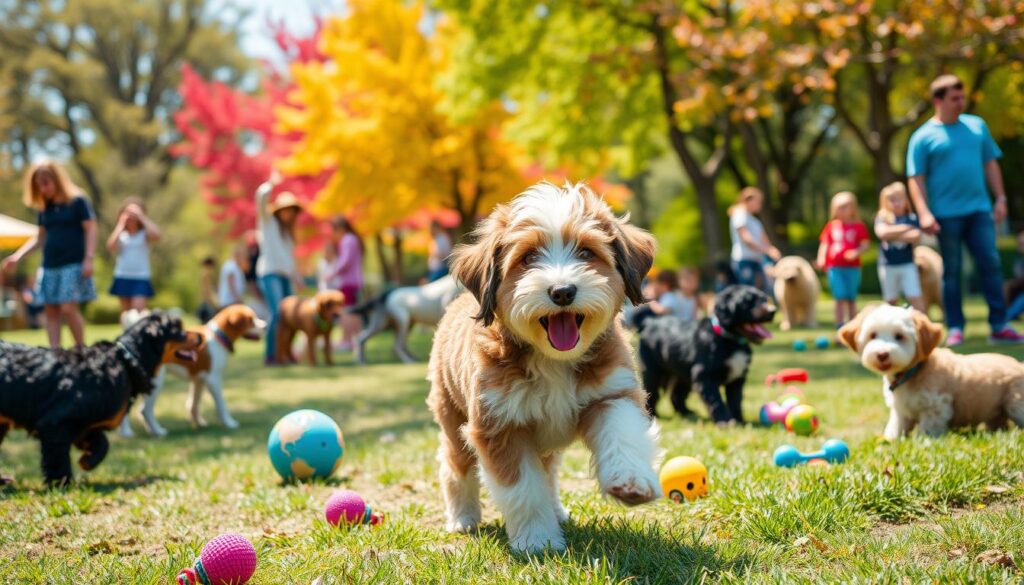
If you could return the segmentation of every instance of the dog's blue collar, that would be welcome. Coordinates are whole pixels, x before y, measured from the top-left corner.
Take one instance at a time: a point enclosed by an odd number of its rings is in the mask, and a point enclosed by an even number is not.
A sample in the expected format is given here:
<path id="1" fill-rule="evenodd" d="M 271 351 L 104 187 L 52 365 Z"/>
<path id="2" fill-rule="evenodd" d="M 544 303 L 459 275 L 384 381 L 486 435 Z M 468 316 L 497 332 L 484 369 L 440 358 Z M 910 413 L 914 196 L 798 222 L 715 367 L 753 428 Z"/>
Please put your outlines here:
<path id="1" fill-rule="evenodd" d="M 727 331 L 720 323 L 716 315 L 712 314 L 710 317 L 713 332 L 718 336 L 736 341 L 741 344 L 746 344 L 747 340 L 743 337 L 737 336 Z"/>
<path id="2" fill-rule="evenodd" d="M 131 361 L 137 364 L 141 362 L 138 356 L 130 348 L 120 341 L 115 341 L 115 346 Z"/>
<path id="3" fill-rule="evenodd" d="M 215 322 L 210 322 L 208 327 L 214 335 L 215 339 L 231 353 L 234 353 L 234 349 L 233 342 L 227 335 Z"/>
<path id="4" fill-rule="evenodd" d="M 908 381 L 922 369 L 924 362 L 919 362 L 919 363 L 902 372 L 897 374 L 889 384 L 889 391 L 895 391 L 900 386 L 904 384 Z"/>

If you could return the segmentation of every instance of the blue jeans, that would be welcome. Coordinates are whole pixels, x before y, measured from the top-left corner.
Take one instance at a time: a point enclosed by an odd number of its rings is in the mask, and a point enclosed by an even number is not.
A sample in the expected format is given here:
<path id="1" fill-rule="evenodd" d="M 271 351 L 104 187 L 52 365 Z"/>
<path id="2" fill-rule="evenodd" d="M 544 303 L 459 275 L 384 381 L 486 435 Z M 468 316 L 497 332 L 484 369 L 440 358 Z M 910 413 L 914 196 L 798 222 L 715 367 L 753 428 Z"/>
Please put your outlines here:
<path id="1" fill-rule="evenodd" d="M 940 230 L 938 236 L 941 256 L 943 260 L 943 276 L 942 299 L 947 327 L 963 330 L 965 323 L 962 307 L 962 248 L 965 244 L 975 263 L 983 294 L 989 309 L 988 321 L 993 332 L 1001 330 L 1007 323 L 1000 263 L 995 240 L 995 227 L 991 212 L 977 212 L 969 215 L 939 219 Z"/>
<path id="2" fill-rule="evenodd" d="M 269 274 L 258 277 L 258 282 L 271 316 L 266 333 L 265 344 L 265 361 L 274 362 L 276 350 L 276 332 L 278 321 L 278 307 L 282 299 L 292 294 L 292 282 L 288 277 L 278 274 Z"/>
<path id="3" fill-rule="evenodd" d="M 767 278 L 762 263 L 758 261 L 750 260 L 733 261 L 733 267 L 736 277 L 737 284 L 753 286 L 763 291 L 767 290 Z"/>

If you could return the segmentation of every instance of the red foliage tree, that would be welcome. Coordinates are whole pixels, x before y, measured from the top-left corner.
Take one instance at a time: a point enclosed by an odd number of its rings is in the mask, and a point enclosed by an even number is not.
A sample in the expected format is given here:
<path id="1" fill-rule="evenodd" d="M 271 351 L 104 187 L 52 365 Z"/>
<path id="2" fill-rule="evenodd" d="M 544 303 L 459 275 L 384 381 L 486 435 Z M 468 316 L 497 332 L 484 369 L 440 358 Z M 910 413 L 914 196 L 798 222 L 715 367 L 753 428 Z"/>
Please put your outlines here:
<path id="1" fill-rule="evenodd" d="M 219 82 L 206 80 L 185 64 L 179 89 L 183 106 L 174 115 L 174 121 L 183 139 L 172 147 L 172 153 L 185 158 L 202 171 L 201 184 L 203 198 L 210 204 L 210 215 L 218 225 L 226 227 L 222 235 L 232 239 L 255 227 L 255 190 L 269 177 L 274 160 L 287 156 L 298 138 L 296 134 L 279 132 L 275 128 L 275 108 L 287 103 L 287 97 L 294 85 L 269 63 L 264 63 L 265 71 L 261 94 L 253 95 Z M 320 23 L 310 37 L 296 37 L 288 33 L 282 25 L 273 26 L 273 37 L 288 64 L 325 59 L 318 47 Z M 311 202 L 327 178 L 326 174 L 319 176 L 285 176 L 277 191 L 291 191 L 303 202 Z M 309 214 L 301 214 L 300 229 L 303 236 L 297 253 L 306 256 L 321 243 L 325 228 L 323 222 Z"/>

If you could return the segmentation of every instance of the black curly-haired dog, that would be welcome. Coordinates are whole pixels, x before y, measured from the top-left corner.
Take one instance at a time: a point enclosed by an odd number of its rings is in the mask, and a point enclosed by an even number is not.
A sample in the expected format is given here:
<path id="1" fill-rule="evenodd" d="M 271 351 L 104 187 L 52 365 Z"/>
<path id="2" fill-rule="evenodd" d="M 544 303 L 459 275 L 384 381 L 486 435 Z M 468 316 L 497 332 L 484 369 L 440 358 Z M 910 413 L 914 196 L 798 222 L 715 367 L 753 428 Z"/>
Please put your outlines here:
<path id="1" fill-rule="evenodd" d="M 106 456 L 109 446 L 104 430 L 116 428 L 135 397 L 151 390 L 153 377 L 168 341 L 183 342 L 179 355 L 188 360 L 203 341 L 198 334 L 186 332 L 180 320 L 163 313 L 154 312 L 134 324 L 114 341 L 103 341 L 87 347 L 55 350 L 0 341 L 0 443 L 11 427 L 25 429 L 41 441 L 43 475 L 48 485 L 64 485 L 72 479 L 69 449 L 73 445 L 83 452 L 78 465 L 85 470 L 94 469 Z"/>
<path id="2" fill-rule="evenodd" d="M 711 417 L 716 423 L 743 422 L 741 407 L 743 391 L 752 355 L 751 346 L 772 336 L 762 324 L 772 321 L 776 309 L 767 295 L 754 287 L 734 284 L 724 289 L 715 296 L 713 316 L 693 321 L 684 321 L 671 316 L 641 318 L 637 325 L 641 331 L 639 350 L 643 382 L 648 395 L 648 410 L 653 414 L 662 389 L 670 387 L 673 406 L 680 415 L 689 415 L 685 402 L 692 388 L 696 388 L 707 407 Z M 726 388 L 724 402 L 720 392 L 722 385 Z"/>

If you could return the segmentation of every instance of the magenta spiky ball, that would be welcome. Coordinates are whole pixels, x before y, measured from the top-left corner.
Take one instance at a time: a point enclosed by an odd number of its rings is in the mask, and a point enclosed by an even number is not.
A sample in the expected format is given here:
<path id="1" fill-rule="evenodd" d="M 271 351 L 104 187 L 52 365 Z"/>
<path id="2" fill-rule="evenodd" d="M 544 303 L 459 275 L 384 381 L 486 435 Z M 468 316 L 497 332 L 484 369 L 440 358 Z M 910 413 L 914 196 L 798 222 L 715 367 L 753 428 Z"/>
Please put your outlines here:
<path id="1" fill-rule="evenodd" d="M 179 583 L 187 584 L 194 583 L 205 585 L 243 585 L 249 581 L 256 569 L 257 557 L 254 547 L 244 536 L 236 533 L 225 533 L 209 541 L 203 548 L 193 568 L 184 570 L 178 579 Z"/>

